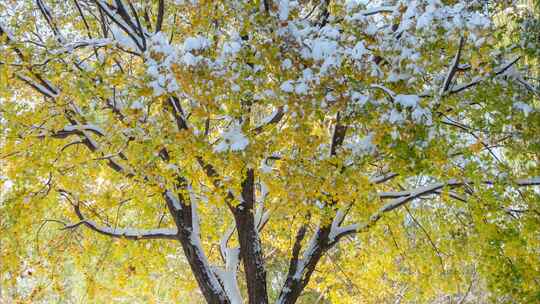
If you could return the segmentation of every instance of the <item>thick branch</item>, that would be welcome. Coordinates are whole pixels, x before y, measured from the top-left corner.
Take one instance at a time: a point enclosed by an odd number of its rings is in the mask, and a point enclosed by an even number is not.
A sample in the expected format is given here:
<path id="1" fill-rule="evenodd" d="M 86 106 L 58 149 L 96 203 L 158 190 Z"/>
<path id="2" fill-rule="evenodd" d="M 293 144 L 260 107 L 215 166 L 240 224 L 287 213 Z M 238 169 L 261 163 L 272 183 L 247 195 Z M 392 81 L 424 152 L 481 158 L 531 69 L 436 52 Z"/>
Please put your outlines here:
<path id="1" fill-rule="evenodd" d="M 266 282 L 266 271 L 264 267 L 264 263 L 261 243 L 254 214 L 255 196 L 255 182 L 253 169 L 247 169 L 246 177 L 242 185 L 242 201 L 237 207 L 233 207 L 233 212 L 236 224 L 240 246 L 240 255 L 243 263 L 246 279 L 248 291 L 249 303 L 258 304 L 268 303 L 268 298 Z"/>
<path id="2" fill-rule="evenodd" d="M 286 281 L 284 287 L 292 286 L 292 281 L 298 267 L 300 253 L 302 246 L 301 244 L 304 238 L 307 231 L 307 225 L 304 223 L 296 233 L 295 241 L 292 250 L 292 256 L 290 260 L 288 272 Z M 282 294 L 286 292 L 282 291 L 280 294 L 280 299 L 282 298 Z M 287 295 L 283 295 L 283 299 L 284 297 Z"/>
<path id="3" fill-rule="evenodd" d="M 227 295 L 231 301 L 231 303 L 243 303 L 241 293 L 238 284 L 237 273 L 240 260 L 240 251 L 239 247 L 228 247 L 227 244 L 231 238 L 235 230 L 235 225 L 225 232 L 220 241 L 220 251 L 225 264 L 224 268 L 216 268 L 215 271 Z"/>
<path id="4" fill-rule="evenodd" d="M 330 226 L 326 225 L 317 229 L 304 252 L 301 259 L 298 258 L 299 244 L 304 236 L 303 228 L 300 228 L 293 249 L 293 253 L 287 278 L 278 298 L 277 303 L 280 304 L 291 304 L 295 303 L 309 281 L 311 276 L 314 271 L 317 264 L 326 251 L 330 248 L 329 243 Z"/>
<path id="5" fill-rule="evenodd" d="M 178 239 L 180 240 L 184 253 L 197 282 L 205 298 L 208 303 L 230 303 L 229 299 L 219 284 L 217 276 L 210 266 L 206 256 L 200 243 L 200 238 L 198 228 L 198 219 L 195 202 L 191 202 L 191 206 L 187 204 L 186 199 L 184 194 L 188 187 L 185 180 L 179 180 L 178 185 L 180 189 L 179 193 L 176 195 L 169 191 L 163 193 L 168 208 L 175 222 L 178 229 Z"/>

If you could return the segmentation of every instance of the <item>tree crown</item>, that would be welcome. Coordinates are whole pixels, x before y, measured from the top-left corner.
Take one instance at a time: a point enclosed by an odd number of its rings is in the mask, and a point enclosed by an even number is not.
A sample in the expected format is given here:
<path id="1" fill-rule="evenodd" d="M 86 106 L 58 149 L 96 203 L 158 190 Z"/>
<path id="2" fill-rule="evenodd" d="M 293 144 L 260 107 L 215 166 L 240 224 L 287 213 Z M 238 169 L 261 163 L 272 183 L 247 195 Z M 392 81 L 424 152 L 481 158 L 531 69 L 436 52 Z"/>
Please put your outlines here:
<path id="1" fill-rule="evenodd" d="M 0 4 L 1 144 L 2 179 L 6 182 L 2 209 L 3 249 L 2 282 L 9 283 L 8 297 L 41 299 L 86 296 L 95 301 L 134 299 L 138 297 L 230 303 L 305 302 L 393 302 L 401 298 L 411 302 L 437 301 L 446 297 L 475 301 L 487 295 L 502 301 L 534 301 L 540 294 L 534 283 L 540 274 L 538 260 L 539 193 L 526 189 L 540 184 L 538 91 L 522 73 L 524 57 L 532 55 L 508 44 L 501 25 L 493 21 L 491 12 L 478 1 L 378 1 L 378 5 L 355 1 L 127 1 L 82 0 L 64 1 L 10 1 Z M 43 274 L 27 295 L 19 283 L 29 278 L 28 268 Z M 74 277 L 85 283 L 74 287 Z"/>

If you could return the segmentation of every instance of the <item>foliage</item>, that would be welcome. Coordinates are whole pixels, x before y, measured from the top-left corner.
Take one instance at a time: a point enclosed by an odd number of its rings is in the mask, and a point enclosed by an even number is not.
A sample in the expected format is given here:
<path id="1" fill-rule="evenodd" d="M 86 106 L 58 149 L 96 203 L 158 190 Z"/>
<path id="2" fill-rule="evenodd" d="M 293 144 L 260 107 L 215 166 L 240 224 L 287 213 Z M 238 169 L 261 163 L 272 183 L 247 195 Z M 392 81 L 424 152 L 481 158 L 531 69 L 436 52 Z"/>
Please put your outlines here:
<path id="1" fill-rule="evenodd" d="M 540 301 L 540 194 L 540 127 L 539 92 L 522 73 L 521 60 L 531 49 L 508 46 L 504 24 L 492 22 L 492 11 L 482 6 L 482 1 L 306 1 L 181 1 L 124 1 L 120 0 L 26 1 L 5 0 L 0 3 L 0 90 L 1 266 L 2 299 L 13 302 L 136 303 L 158 302 L 203 303 L 267 302 L 290 303 L 529 303 Z"/>

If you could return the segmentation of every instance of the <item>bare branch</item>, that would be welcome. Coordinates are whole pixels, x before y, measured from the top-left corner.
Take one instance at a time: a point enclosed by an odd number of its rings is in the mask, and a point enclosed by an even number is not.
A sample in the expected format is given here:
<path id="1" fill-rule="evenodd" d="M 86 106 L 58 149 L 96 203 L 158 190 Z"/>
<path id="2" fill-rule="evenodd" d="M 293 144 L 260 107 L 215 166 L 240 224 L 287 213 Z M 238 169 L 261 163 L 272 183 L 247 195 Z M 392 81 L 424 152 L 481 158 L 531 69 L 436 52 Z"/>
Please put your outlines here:
<path id="1" fill-rule="evenodd" d="M 441 89 L 441 95 L 445 93 L 449 88 L 452 81 L 455 75 L 458 70 L 459 64 L 460 59 L 464 43 L 464 39 L 465 38 L 461 37 L 460 38 L 458 49 L 454 58 L 452 64 L 449 69 L 448 73 L 444 81 L 443 85 Z"/>
<path id="2" fill-rule="evenodd" d="M 398 176 L 398 175 L 399 174 L 390 172 L 391 173 L 387 173 L 379 175 L 374 176 L 369 179 L 370 182 L 374 184 L 381 184 Z"/>
<path id="3" fill-rule="evenodd" d="M 488 75 L 484 77 L 478 76 L 474 78 L 473 79 L 473 80 L 468 83 L 463 84 L 451 89 L 451 90 L 447 91 L 447 94 L 453 94 L 458 93 L 489 79 Z M 506 71 L 512 66 L 516 63 L 518 62 L 521 57 L 516 57 L 516 58 L 496 68 L 494 72 L 491 76 L 492 77 L 497 76 L 502 74 Z"/>
<path id="4" fill-rule="evenodd" d="M 100 226 L 93 221 L 85 218 L 80 209 L 80 204 L 78 201 L 74 202 L 66 196 L 71 196 L 67 191 L 59 190 L 60 193 L 65 197 L 69 199 L 80 222 L 74 224 L 66 225 L 65 229 L 73 229 L 83 224 L 92 230 L 100 234 L 115 238 L 122 238 L 132 240 L 157 239 L 178 239 L 178 231 L 175 229 L 170 229 L 162 228 L 149 230 L 131 229 L 114 228 L 106 226 Z"/>
<path id="5" fill-rule="evenodd" d="M 162 30 L 164 11 L 165 11 L 165 7 L 164 0 L 159 0 L 158 7 L 158 13 L 157 18 L 155 31 L 156 33 L 161 31 Z"/>

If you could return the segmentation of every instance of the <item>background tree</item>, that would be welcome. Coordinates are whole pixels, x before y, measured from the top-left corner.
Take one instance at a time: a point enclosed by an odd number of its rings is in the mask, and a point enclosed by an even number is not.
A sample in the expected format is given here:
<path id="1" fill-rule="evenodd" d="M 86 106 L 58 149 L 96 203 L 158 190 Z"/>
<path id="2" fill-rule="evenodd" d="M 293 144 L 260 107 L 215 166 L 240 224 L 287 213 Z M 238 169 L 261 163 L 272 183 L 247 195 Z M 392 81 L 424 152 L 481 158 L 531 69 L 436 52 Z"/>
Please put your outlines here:
<path id="1" fill-rule="evenodd" d="M 537 90 L 521 73 L 522 48 L 502 46 L 503 30 L 491 20 L 493 11 L 481 1 L 338 1 L 125 1 L 119 0 L 5 1 L 0 4 L 1 148 L 3 190 L 1 207 L 2 298 L 13 301 L 113 302 L 305 303 L 456 303 L 501 302 L 530 303 L 540 300 L 539 226 L 540 214 L 539 186 L 540 116 Z"/>

